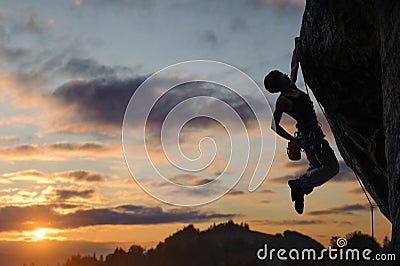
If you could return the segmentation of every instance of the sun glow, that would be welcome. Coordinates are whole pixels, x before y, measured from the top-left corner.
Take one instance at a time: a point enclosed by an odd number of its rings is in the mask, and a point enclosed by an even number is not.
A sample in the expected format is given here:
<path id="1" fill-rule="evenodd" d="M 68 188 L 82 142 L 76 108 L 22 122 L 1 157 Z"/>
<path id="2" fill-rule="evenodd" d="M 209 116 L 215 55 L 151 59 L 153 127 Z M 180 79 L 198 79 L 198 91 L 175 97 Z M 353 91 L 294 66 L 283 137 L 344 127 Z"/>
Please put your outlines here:
<path id="1" fill-rule="evenodd" d="M 47 236 L 46 235 L 47 228 L 40 228 L 36 230 L 33 233 L 36 239 L 41 240 L 39 239 L 43 239 Z"/>

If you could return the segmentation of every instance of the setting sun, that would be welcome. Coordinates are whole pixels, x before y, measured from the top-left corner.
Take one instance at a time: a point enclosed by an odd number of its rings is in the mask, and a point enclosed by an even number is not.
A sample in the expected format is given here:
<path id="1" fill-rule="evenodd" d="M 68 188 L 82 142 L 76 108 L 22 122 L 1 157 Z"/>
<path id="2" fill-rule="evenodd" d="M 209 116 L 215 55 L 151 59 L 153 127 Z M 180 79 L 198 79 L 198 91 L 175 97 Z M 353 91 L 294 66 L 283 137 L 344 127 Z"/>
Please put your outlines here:
<path id="1" fill-rule="evenodd" d="M 46 233 L 47 229 L 45 228 L 40 228 L 36 230 L 35 229 L 34 234 L 35 238 L 40 239 L 44 239 L 46 237 Z"/>

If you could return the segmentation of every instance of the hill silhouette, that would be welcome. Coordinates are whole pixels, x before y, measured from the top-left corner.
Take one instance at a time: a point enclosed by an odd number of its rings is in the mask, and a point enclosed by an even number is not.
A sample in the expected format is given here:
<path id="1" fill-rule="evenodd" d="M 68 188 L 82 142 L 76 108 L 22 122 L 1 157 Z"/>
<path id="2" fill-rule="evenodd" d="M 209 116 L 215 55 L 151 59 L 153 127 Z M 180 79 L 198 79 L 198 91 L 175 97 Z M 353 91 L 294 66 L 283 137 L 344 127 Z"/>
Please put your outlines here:
<path id="1" fill-rule="evenodd" d="M 312 248 L 316 250 L 324 249 L 321 244 L 309 237 L 293 231 L 286 231 L 282 234 L 278 234 L 272 235 L 250 230 L 247 224 L 236 224 L 230 220 L 228 222 L 212 226 L 203 232 L 191 225 L 187 226 L 168 237 L 154 248 L 146 251 L 140 246 L 132 245 L 128 251 L 118 248 L 113 253 L 101 258 L 94 256 L 81 257 L 80 255 L 71 257 L 63 266 L 157 266 L 161 265 L 166 266 L 171 266 L 190 265 L 194 266 L 233 265 L 271 265 L 289 265 L 285 263 L 275 260 L 266 262 L 258 259 L 256 253 L 266 242 L 268 245 L 268 249 L 277 248 L 275 249 L 283 248 L 288 249 L 295 248 L 299 249 L 306 248 Z M 297 262 L 291 265 L 312 265 L 304 263 Z"/>
<path id="2" fill-rule="evenodd" d="M 305 235 L 292 231 L 286 231 L 282 234 L 267 234 L 251 230 L 246 223 L 236 224 L 232 221 L 210 226 L 207 230 L 201 231 L 192 225 L 187 226 L 168 237 L 154 248 L 146 251 L 142 246 L 132 245 L 127 251 L 117 247 L 113 253 L 99 258 L 95 255 L 86 256 L 74 255 L 61 266 L 173 266 L 237 266 L 242 265 L 246 266 L 255 265 L 320 265 L 340 265 L 344 266 L 363 265 L 397 265 L 390 261 L 383 262 L 361 261 L 350 261 L 340 260 L 330 261 L 326 256 L 324 260 L 291 260 L 283 261 L 277 260 L 276 252 L 279 248 L 288 251 L 294 249 L 301 251 L 305 249 L 314 249 L 318 255 L 324 247 L 320 243 Z M 382 247 L 370 236 L 357 231 L 346 235 L 348 245 L 344 248 L 360 249 L 371 248 L 378 253 L 390 253 L 390 242 L 386 236 Z M 273 259 L 261 260 L 257 258 L 257 253 L 266 243 L 269 250 L 276 249 Z M 332 236 L 330 246 L 334 248 L 339 248 L 336 244 L 338 237 Z"/>

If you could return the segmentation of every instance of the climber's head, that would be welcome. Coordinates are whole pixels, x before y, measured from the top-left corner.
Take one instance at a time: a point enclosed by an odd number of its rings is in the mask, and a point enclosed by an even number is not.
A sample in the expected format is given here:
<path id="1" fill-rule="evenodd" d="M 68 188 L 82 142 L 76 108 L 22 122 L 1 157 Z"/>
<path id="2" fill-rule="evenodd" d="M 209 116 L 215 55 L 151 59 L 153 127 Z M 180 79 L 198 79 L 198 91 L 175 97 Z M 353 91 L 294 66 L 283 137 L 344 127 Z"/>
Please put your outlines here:
<path id="1" fill-rule="evenodd" d="M 290 81 L 289 77 L 285 74 L 278 70 L 273 70 L 267 74 L 264 79 L 264 83 L 265 89 L 271 93 L 275 93 L 280 92 L 284 90 L 290 85 Z"/>

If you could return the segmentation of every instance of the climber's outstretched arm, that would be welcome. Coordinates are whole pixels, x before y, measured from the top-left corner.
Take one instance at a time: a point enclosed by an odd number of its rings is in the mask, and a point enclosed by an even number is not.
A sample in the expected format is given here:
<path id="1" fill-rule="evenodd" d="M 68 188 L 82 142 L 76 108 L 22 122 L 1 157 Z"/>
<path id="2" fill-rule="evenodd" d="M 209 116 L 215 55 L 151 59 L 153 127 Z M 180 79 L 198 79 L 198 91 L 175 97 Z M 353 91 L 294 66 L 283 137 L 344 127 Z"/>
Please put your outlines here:
<path id="1" fill-rule="evenodd" d="M 291 71 L 290 75 L 291 85 L 295 85 L 295 84 L 297 80 L 297 76 L 299 67 L 299 64 L 297 51 L 296 47 L 293 51 L 291 63 Z"/>

